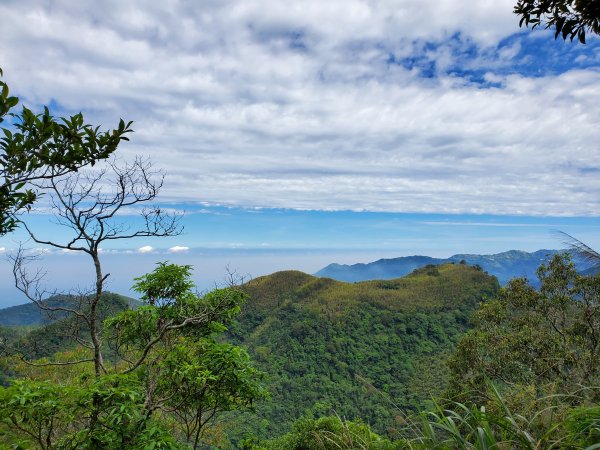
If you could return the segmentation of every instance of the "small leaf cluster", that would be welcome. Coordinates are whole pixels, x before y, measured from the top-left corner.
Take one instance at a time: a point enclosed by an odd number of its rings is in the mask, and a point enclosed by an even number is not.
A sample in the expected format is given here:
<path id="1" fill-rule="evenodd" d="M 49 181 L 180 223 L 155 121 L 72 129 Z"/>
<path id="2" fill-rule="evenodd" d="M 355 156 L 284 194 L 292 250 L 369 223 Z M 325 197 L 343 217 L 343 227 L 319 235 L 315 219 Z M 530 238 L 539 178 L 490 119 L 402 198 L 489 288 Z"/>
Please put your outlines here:
<path id="1" fill-rule="evenodd" d="M 586 32 L 591 32 L 600 35 L 600 1 L 596 0 L 519 0 L 514 9 L 514 13 L 520 16 L 520 26 L 530 26 L 535 28 L 545 24 L 545 28 L 555 28 L 555 39 L 561 36 L 564 40 L 577 38 L 584 45 L 586 41 Z"/>

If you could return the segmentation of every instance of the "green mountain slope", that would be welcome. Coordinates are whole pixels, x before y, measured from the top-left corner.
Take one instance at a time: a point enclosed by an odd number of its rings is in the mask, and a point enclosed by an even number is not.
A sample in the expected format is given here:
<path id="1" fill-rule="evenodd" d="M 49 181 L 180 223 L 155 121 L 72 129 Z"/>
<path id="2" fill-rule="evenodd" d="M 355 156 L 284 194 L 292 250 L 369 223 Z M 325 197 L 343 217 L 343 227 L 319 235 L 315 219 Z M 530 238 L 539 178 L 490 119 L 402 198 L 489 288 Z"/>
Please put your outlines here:
<path id="1" fill-rule="evenodd" d="M 6 345 L 11 347 L 5 351 L 16 351 L 29 359 L 33 359 L 50 356 L 57 352 L 71 349 L 77 346 L 77 338 L 89 339 L 89 334 L 85 325 L 72 316 L 63 315 L 51 316 L 56 320 L 46 319 L 48 322 L 38 326 L 0 327 L 0 337 L 7 336 L 5 340 Z M 98 312 L 101 321 L 125 309 L 135 307 L 137 301 L 131 298 L 112 293 L 106 292 L 102 296 Z M 75 307 L 73 298 L 66 296 L 56 296 L 44 302 L 50 305 Z M 30 311 L 29 305 L 38 308 L 34 304 L 8 308 L 12 310 L 19 308 L 26 313 L 19 316 L 25 320 L 33 319 L 35 315 Z M 47 317 L 42 313 L 39 317 Z M 85 306 L 81 306 L 82 310 L 85 310 Z M 7 310 L 0 310 L 1 314 Z"/>
<path id="2" fill-rule="evenodd" d="M 29 302 L 25 304 L 0 309 L 0 326 L 37 326 L 49 323 L 59 319 L 65 317 L 64 313 L 55 312 L 49 313 L 41 309 L 34 302 Z M 72 307 L 74 302 L 74 298 L 67 295 L 55 295 L 42 302 L 49 307 Z"/>
<path id="3" fill-rule="evenodd" d="M 51 312 L 40 309 L 34 302 L 29 302 L 24 304 L 0 309 L 0 326 L 38 326 L 51 323 L 66 317 L 68 314 L 61 312 Z M 61 294 L 52 296 L 42 302 L 45 306 L 52 307 L 66 307 L 74 309 L 81 307 L 79 299 L 79 296 L 65 295 Z M 133 308 L 138 302 L 134 299 L 116 294 L 107 293 L 108 297 L 122 299 L 129 303 Z"/>
<path id="4" fill-rule="evenodd" d="M 422 268 L 403 278 L 383 281 L 371 281 L 351 284 L 324 278 L 318 278 L 299 272 L 281 272 L 255 279 L 243 287 L 251 297 L 231 334 L 234 341 L 248 346 L 258 366 L 268 374 L 267 382 L 273 399 L 257 406 L 258 415 L 254 420 L 256 424 L 262 423 L 263 432 L 272 436 L 286 429 L 291 421 L 303 415 L 323 416 L 334 412 L 349 419 L 361 418 L 376 426 L 377 431 L 392 434 L 399 413 L 391 403 L 404 410 L 417 408 L 444 388 L 446 380 L 445 360 L 467 328 L 469 315 L 484 298 L 494 295 L 498 288 L 497 279 L 466 265 L 448 265 Z"/>

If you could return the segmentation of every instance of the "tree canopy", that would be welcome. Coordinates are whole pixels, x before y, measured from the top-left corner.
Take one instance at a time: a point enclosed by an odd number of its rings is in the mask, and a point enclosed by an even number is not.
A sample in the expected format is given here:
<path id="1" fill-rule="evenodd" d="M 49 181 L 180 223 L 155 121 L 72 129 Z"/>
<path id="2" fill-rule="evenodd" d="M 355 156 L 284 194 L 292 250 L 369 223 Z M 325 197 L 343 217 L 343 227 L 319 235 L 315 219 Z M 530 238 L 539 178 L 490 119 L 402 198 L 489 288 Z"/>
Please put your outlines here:
<path id="1" fill-rule="evenodd" d="M 575 37 L 582 43 L 586 43 L 586 33 L 591 32 L 600 35 L 600 0 L 519 0 L 514 9 L 514 13 L 521 17 L 520 26 L 529 26 L 533 29 L 542 25 L 555 31 L 555 38 L 562 37 L 565 41 L 568 37 L 572 42 Z"/>
<path id="2" fill-rule="evenodd" d="M 55 178 L 71 172 L 75 172 L 82 167 L 107 158 L 115 151 L 122 140 L 128 140 L 126 135 L 131 132 L 131 123 L 120 120 L 116 129 L 101 132 L 100 127 L 85 123 L 82 113 L 56 119 L 45 106 L 43 113 L 37 114 L 24 106 L 19 114 L 10 112 L 17 106 L 19 99 L 11 95 L 8 85 L 0 79 L 0 123 L 11 117 L 11 126 L 0 128 L 0 236 L 12 231 L 17 225 L 17 213 L 30 209 L 39 195 L 30 182 Z M 0 68 L 0 76 L 4 75 Z"/>
<path id="3" fill-rule="evenodd" d="M 450 361 L 451 378 L 450 397 L 475 402 L 490 400 L 489 380 L 496 383 L 501 389 L 508 400 L 517 404 L 545 396 L 553 399 L 562 398 L 576 404 L 589 400 L 598 401 L 599 392 L 595 389 L 600 381 L 600 340 L 598 333 L 600 326 L 600 278 L 578 275 L 569 256 L 557 254 L 549 263 L 540 265 L 538 274 L 542 284 L 539 290 L 534 289 L 523 277 L 515 279 L 502 289 L 498 298 L 482 305 L 475 315 L 475 328 L 461 339 L 455 355 Z"/>

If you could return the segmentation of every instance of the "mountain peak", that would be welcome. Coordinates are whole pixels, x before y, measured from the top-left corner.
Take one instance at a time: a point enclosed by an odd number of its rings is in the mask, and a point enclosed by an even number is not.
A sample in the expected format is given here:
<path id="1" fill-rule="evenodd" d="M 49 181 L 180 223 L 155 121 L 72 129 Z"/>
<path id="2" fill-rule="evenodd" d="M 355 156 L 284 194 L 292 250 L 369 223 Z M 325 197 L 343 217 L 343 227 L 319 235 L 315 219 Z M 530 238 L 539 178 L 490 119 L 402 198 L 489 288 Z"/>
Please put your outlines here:
<path id="1" fill-rule="evenodd" d="M 538 282 L 536 272 L 540 264 L 563 250 L 556 250 L 542 249 L 531 253 L 520 250 L 511 250 L 495 254 L 484 255 L 472 254 L 457 254 L 445 259 L 435 258 L 421 255 L 417 255 L 386 259 L 382 259 L 369 263 L 362 263 L 351 265 L 342 265 L 333 263 L 318 271 L 315 275 L 321 277 L 329 277 L 341 281 L 354 282 L 368 280 L 397 278 L 408 274 L 415 270 L 430 264 L 437 265 L 447 263 L 459 263 L 463 261 L 470 265 L 477 265 L 492 275 L 496 276 L 501 284 L 504 284 L 514 277 L 527 277 L 535 286 Z M 585 270 L 587 266 L 580 265 L 579 270 Z"/>

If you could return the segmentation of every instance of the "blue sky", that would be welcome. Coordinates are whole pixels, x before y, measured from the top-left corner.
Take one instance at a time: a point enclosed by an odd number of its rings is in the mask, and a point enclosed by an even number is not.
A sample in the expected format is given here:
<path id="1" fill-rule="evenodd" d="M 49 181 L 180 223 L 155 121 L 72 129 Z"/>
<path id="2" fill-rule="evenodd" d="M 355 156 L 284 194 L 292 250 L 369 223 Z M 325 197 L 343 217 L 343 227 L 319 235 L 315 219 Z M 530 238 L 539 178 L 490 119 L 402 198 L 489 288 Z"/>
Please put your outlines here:
<path id="1" fill-rule="evenodd" d="M 551 31 L 519 29 L 511 0 L 467 2 L 459 0 L 386 1 L 346 0 L 283 2 L 279 0 L 166 1 L 149 3 L 138 0 L 66 1 L 5 0 L 1 3 L 0 62 L 7 83 L 24 104 L 36 110 L 48 104 L 57 115 L 83 111 L 89 122 L 108 128 L 122 118 L 135 121 L 135 135 L 117 151 L 120 161 L 129 161 L 137 155 L 148 157 L 167 175 L 158 201 L 162 207 L 184 212 L 185 234 L 164 240 L 127 242 L 105 249 L 107 260 L 139 262 L 119 265 L 122 281 L 115 280 L 115 289 L 124 289 L 137 267 L 149 268 L 156 259 L 167 257 L 198 264 L 208 285 L 221 277 L 226 264 L 255 276 L 288 267 L 313 272 L 330 262 L 354 262 L 418 253 L 441 257 L 462 252 L 493 253 L 516 248 L 526 250 L 561 246 L 551 230 L 560 229 L 600 248 L 600 148 L 600 39 L 591 36 L 587 45 L 553 40 Z M 64 274 L 78 267 L 72 255 L 47 255 L 54 269 L 62 267 L 52 280 L 63 287 L 70 281 Z M 26 219 L 57 240 L 65 235 L 46 225 L 48 208 L 43 203 Z M 7 261 L 0 268 L 0 296 L 14 302 Z M 24 234 L 18 233 L 0 239 L 0 253 L 9 254 Z M 134 210 L 120 218 L 135 225 Z"/>

